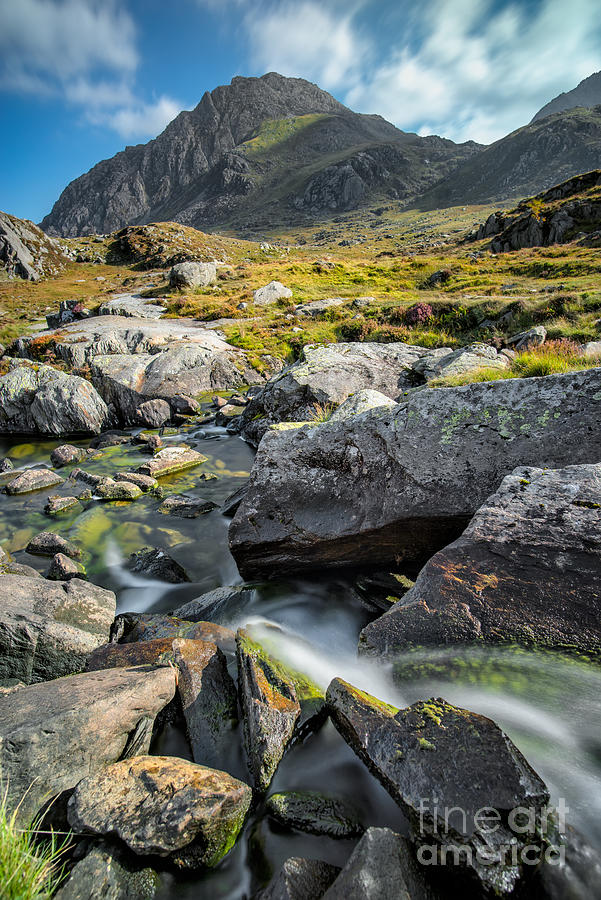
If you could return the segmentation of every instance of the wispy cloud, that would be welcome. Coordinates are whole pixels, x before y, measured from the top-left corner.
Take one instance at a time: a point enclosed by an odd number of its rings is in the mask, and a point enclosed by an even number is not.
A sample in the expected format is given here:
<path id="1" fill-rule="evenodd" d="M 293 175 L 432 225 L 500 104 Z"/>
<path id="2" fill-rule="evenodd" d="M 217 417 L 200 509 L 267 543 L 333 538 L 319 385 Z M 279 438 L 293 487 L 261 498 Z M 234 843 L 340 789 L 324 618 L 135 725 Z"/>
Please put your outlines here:
<path id="1" fill-rule="evenodd" d="M 147 104 L 135 95 L 135 73 L 140 61 L 136 43 L 136 28 L 131 16 L 114 0 L 3 0 L 0 4 L 0 89 L 35 94 L 39 96 L 59 96 L 78 107 L 89 121 L 111 127 L 125 138 L 150 136 L 159 132 L 182 107 L 175 101 L 163 96 Z"/>

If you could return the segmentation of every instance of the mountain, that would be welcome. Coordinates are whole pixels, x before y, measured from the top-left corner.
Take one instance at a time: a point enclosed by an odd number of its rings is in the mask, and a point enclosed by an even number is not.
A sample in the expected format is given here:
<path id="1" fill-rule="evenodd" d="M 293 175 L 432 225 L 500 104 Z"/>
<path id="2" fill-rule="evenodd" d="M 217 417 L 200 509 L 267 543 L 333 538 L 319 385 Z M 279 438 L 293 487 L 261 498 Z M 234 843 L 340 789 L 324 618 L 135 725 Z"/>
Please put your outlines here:
<path id="1" fill-rule="evenodd" d="M 547 116 L 515 131 L 465 161 L 449 176 L 424 194 L 419 206 L 432 208 L 471 203 L 503 202 L 508 199 L 534 195 L 574 176 L 601 167 L 601 105 L 588 110 L 579 108 Z"/>
<path id="2" fill-rule="evenodd" d="M 601 105 L 601 72 L 597 72 L 581 81 L 577 87 L 570 91 L 562 93 L 548 103 L 533 117 L 532 123 L 553 114 L 578 107 L 590 108 Z"/>
<path id="3" fill-rule="evenodd" d="M 234 78 L 230 84 L 206 93 L 196 108 L 179 114 L 157 138 L 145 144 L 131 147 L 100 163 L 68 185 L 40 226 L 49 234 L 67 236 L 114 231 L 126 225 L 171 220 L 203 229 L 218 226 L 248 234 L 269 226 L 307 223 L 370 203 L 406 199 L 418 195 L 481 149 L 473 141 L 460 145 L 438 137 L 421 137 L 403 132 L 379 116 L 356 114 L 308 81 L 270 73 L 260 78 Z"/>
<path id="4" fill-rule="evenodd" d="M 37 282 L 42 277 L 57 274 L 67 262 L 67 258 L 59 242 L 49 237 L 29 220 L 24 220 L 0 211 L 0 279 L 17 277 Z"/>

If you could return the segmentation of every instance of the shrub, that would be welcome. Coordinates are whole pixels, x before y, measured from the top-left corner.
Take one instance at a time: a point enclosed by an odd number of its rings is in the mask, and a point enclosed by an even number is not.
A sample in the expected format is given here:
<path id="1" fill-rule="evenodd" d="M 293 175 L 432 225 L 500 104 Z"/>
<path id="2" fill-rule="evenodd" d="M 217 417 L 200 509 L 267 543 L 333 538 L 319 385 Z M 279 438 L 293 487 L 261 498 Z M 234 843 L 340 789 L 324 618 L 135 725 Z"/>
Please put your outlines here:
<path id="1" fill-rule="evenodd" d="M 418 302 L 409 308 L 404 315 L 404 320 L 407 325 L 413 326 L 424 325 L 431 321 L 433 317 L 433 310 L 430 304 L 422 302 Z"/>
<path id="2" fill-rule="evenodd" d="M 371 326 L 363 319 L 358 319 L 345 322 L 340 325 L 337 330 L 338 337 L 343 341 L 355 342 L 365 340 L 369 332 Z"/>

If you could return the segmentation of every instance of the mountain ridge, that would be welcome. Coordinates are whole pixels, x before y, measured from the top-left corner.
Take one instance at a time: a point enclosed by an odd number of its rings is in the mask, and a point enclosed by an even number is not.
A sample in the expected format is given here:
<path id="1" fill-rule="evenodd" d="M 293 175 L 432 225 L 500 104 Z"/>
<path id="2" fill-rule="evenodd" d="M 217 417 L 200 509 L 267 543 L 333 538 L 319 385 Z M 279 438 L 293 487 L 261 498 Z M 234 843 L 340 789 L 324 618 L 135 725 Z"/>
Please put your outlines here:
<path id="1" fill-rule="evenodd" d="M 529 124 L 533 123 L 553 114 L 579 107 L 590 108 L 601 105 L 601 72 L 596 72 L 584 79 L 573 89 L 567 92 L 563 92 L 551 100 L 536 113 Z"/>

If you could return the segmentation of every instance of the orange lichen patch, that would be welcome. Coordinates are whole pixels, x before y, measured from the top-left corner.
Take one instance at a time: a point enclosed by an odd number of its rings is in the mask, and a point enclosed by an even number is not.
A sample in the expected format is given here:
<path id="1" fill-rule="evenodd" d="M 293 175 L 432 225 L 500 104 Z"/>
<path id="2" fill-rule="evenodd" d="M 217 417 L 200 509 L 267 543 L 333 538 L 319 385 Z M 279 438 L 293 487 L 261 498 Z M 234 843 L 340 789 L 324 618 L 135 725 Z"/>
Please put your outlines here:
<path id="1" fill-rule="evenodd" d="M 492 574 L 488 575 L 481 573 L 475 573 L 476 579 L 473 584 L 474 589 L 479 592 L 480 592 L 486 589 L 494 589 L 498 587 L 499 581 L 498 577 Z"/>

